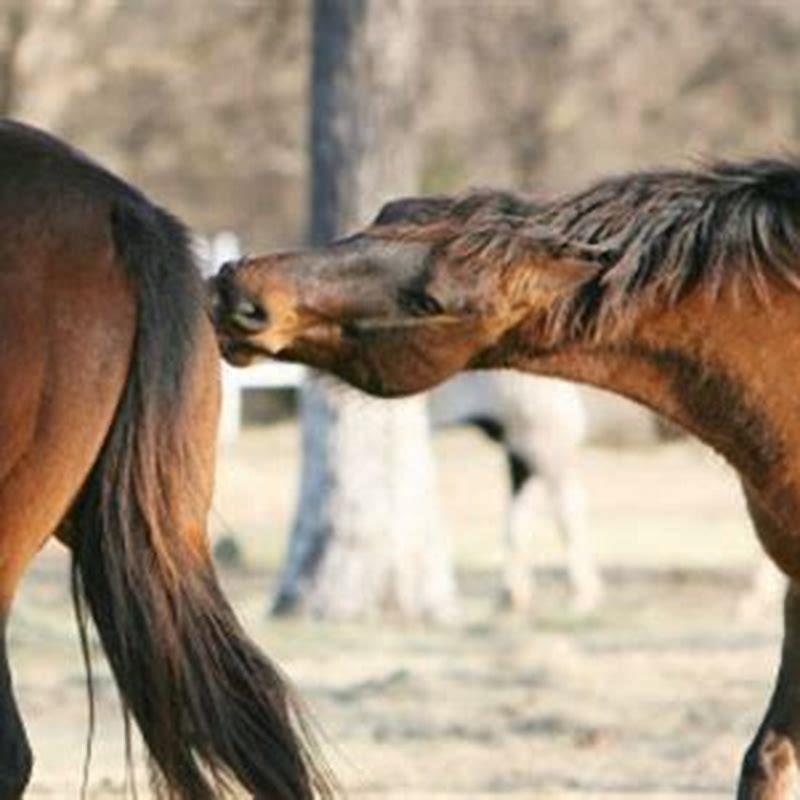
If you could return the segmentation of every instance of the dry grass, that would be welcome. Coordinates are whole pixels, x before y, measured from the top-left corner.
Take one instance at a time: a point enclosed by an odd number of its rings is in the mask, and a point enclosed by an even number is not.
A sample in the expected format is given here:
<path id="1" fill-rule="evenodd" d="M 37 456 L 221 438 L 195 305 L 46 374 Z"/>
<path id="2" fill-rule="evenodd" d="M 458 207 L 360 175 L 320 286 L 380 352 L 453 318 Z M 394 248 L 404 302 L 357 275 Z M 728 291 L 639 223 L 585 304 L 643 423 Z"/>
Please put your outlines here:
<path id="1" fill-rule="evenodd" d="M 756 553 L 731 476 L 711 455 L 688 443 L 622 452 L 591 450 L 584 457 L 600 559 L 608 567 L 609 587 L 606 605 L 589 620 L 567 613 L 558 542 L 548 520 L 536 524 L 542 568 L 536 613 L 524 621 L 500 617 L 494 611 L 504 479 L 498 454 L 469 432 L 449 433 L 437 439 L 447 516 L 454 537 L 464 602 L 461 622 L 453 628 L 333 626 L 265 620 L 266 593 L 293 509 L 297 462 L 296 433 L 289 424 L 249 433 L 221 461 L 215 527 L 222 518 L 237 531 L 248 558 L 248 570 L 224 572 L 227 588 L 249 629 L 294 678 L 327 735 L 335 767 L 353 798 L 423 799 L 638 797 L 730 797 L 740 755 L 766 702 L 778 648 L 778 609 L 749 624 L 733 624 L 733 613 Z M 77 797 L 86 720 L 82 669 L 69 608 L 65 557 L 56 547 L 48 547 L 29 576 L 12 625 L 12 657 L 19 694 L 37 758 L 30 798 Z M 123 794 L 123 754 L 115 691 L 104 665 L 98 668 L 99 722 L 89 797 L 112 798 Z"/>

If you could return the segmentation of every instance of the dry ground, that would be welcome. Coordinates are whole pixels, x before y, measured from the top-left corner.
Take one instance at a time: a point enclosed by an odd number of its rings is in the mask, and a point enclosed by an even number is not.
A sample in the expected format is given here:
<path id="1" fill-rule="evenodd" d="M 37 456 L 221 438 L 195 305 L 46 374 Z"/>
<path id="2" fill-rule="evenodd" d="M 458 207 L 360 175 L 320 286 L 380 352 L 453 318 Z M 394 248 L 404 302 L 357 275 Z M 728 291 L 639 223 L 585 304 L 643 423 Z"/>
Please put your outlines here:
<path id="1" fill-rule="evenodd" d="M 602 610 L 587 620 L 567 612 L 559 546 L 549 520 L 535 521 L 542 575 L 536 612 L 524 620 L 503 619 L 494 612 L 504 480 L 499 455 L 470 432 L 451 432 L 437 438 L 447 517 L 455 544 L 464 603 L 461 623 L 449 630 L 277 622 L 264 617 L 267 594 L 293 509 L 297 470 L 297 434 L 290 423 L 248 432 L 221 460 L 214 529 L 235 529 L 246 552 L 247 570 L 225 570 L 224 577 L 231 596 L 251 632 L 296 681 L 331 743 L 331 758 L 348 792 L 355 798 L 493 798 L 730 797 L 740 755 L 765 705 L 778 648 L 778 608 L 749 623 L 735 623 L 734 611 L 757 555 L 731 475 L 718 461 L 697 446 L 681 442 L 648 450 L 586 450 L 582 466 L 588 482 L 598 554 L 608 573 L 608 595 Z M 42 554 L 27 580 L 13 620 L 11 653 L 18 692 L 37 758 L 30 798 L 77 798 L 86 726 L 84 677 L 69 606 L 66 560 L 54 545 Z M 111 798 L 123 795 L 123 749 L 114 688 L 102 663 L 97 668 L 99 713 L 89 797 Z"/>

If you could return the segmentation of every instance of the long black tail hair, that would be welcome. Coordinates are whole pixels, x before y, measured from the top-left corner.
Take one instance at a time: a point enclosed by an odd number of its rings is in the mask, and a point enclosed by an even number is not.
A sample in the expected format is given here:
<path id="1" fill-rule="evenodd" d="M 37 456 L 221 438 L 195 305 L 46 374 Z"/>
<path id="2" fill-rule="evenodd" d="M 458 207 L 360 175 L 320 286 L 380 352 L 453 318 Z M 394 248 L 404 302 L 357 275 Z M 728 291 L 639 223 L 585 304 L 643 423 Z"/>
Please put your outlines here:
<path id="1" fill-rule="evenodd" d="M 326 769 L 315 767 L 308 738 L 290 690 L 277 668 L 249 640 L 222 594 L 205 546 L 197 547 L 198 536 L 188 536 L 186 508 L 198 479 L 196 447 L 188 411 L 187 376 L 195 359 L 203 317 L 202 282 L 192 258 L 186 231 L 178 221 L 132 190 L 113 200 L 110 224 L 117 256 L 137 294 L 138 318 L 134 349 L 127 382 L 111 430 L 71 516 L 76 532 L 72 569 L 80 623 L 90 611 L 121 693 L 126 719 L 135 718 L 149 752 L 153 785 L 158 797 L 212 800 L 239 786 L 260 799 L 296 800 L 333 795 Z"/>

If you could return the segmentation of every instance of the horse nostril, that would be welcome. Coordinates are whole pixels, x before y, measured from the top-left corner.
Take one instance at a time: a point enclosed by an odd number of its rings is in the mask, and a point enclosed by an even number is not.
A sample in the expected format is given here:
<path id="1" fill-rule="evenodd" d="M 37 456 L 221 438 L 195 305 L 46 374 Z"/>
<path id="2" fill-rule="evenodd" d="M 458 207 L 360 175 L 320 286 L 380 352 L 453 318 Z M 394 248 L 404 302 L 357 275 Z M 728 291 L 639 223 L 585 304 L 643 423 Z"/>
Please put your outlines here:
<path id="1" fill-rule="evenodd" d="M 231 279 L 239 262 L 235 260 L 233 261 L 227 261 L 222 264 L 217 271 L 217 278 L 227 279 Z"/>
<path id="2" fill-rule="evenodd" d="M 260 303 L 239 286 L 236 276 L 236 269 L 239 262 L 226 262 L 207 283 L 208 301 L 210 312 L 216 326 L 230 335 L 259 333 L 268 326 L 268 313 Z"/>
<path id="3" fill-rule="evenodd" d="M 268 316 L 266 310 L 252 299 L 243 295 L 239 295 L 234 302 L 230 304 L 227 316 L 229 321 L 245 332 L 250 333 L 256 333 L 266 329 L 268 322 Z"/>

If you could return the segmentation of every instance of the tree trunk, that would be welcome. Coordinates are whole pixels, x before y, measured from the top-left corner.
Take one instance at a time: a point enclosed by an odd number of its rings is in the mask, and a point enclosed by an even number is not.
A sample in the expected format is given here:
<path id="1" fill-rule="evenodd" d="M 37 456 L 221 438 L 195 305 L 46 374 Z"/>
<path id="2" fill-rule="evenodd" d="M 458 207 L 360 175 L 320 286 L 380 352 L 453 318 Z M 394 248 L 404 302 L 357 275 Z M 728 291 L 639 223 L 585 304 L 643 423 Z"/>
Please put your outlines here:
<path id="1" fill-rule="evenodd" d="M 23 0 L 10 0 L 2 12 L 0 19 L 2 26 L 2 36 L 0 36 L 0 116 L 10 116 L 13 112 L 18 91 L 18 77 L 17 72 L 19 51 L 28 23 L 28 18 Z"/>
<path id="2" fill-rule="evenodd" d="M 338 619 L 366 618 L 388 611 L 409 619 L 447 620 L 455 613 L 455 591 L 451 560 L 440 520 L 426 410 L 423 397 L 391 402 L 373 400 L 325 377 L 313 376 L 304 388 L 301 405 L 303 425 L 303 466 L 297 514 L 274 608 L 277 614 L 302 608 L 319 617 Z M 314 1 L 311 150 L 312 164 L 311 241 L 319 244 L 365 224 L 388 198 L 414 192 L 419 171 L 417 138 L 415 134 L 416 66 L 419 38 L 419 10 L 416 0 L 318 0 Z"/>

